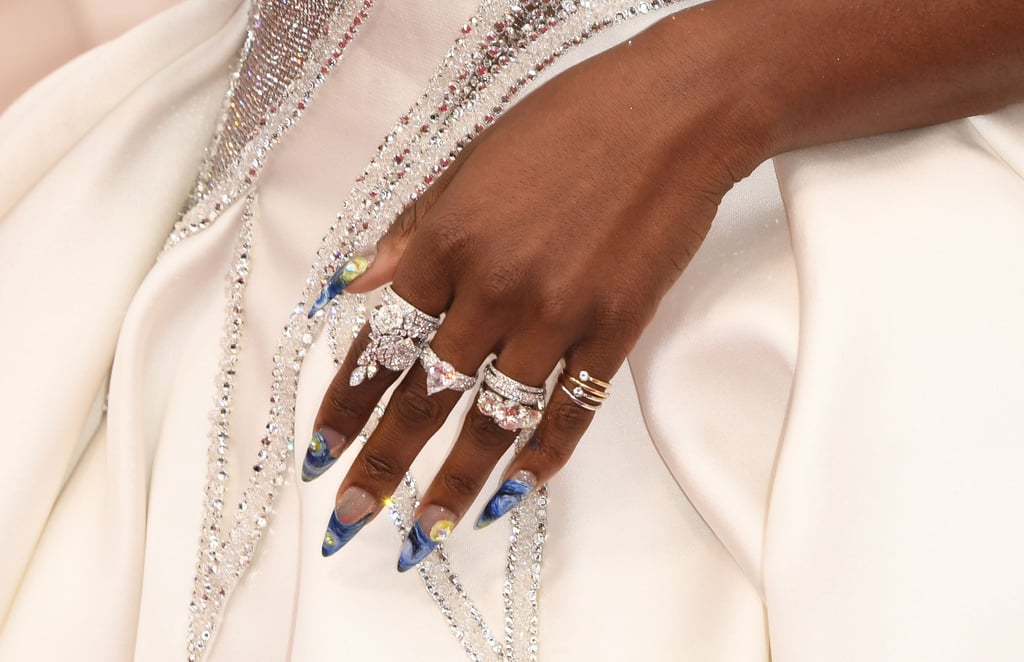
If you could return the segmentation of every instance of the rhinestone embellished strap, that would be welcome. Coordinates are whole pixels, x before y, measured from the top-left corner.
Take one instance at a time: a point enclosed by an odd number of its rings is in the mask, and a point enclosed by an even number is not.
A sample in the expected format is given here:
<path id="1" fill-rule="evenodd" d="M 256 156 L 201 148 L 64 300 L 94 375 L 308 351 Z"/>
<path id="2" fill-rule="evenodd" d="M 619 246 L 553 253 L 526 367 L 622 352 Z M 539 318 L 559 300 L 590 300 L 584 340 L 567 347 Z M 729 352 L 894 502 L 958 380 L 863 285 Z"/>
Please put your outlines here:
<path id="1" fill-rule="evenodd" d="M 230 592 L 254 551 L 254 545 L 236 535 L 227 540 L 224 536 L 224 500 L 228 479 L 228 459 L 231 401 L 244 324 L 244 293 L 249 274 L 255 194 L 250 194 L 245 201 L 241 227 L 232 262 L 226 280 L 227 311 L 222 344 L 223 356 L 216 380 L 217 390 L 208 449 L 208 471 L 204 498 L 203 521 L 199 542 L 198 558 L 189 610 L 186 654 L 188 662 L 196 662 L 202 658 L 214 635 Z M 269 506 L 254 523 L 258 529 L 266 526 Z M 238 506 L 239 514 L 245 514 L 247 503 L 243 500 Z"/>
<path id="2" fill-rule="evenodd" d="M 206 150 L 195 185 L 186 202 L 183 214 L 166 241 L 165 250 L 210 225 L 224 209 L 250 188 L 258 177 L 268 156 L 280 139 L 297 123 L 316 92 L 339 61 L 372 7 L 372 0 L 262 0 L 253 4 L 244 44 L 234 71 L 214 137 Z"/>
<path id="3" fill-rule="evenodd" d="M 667 6 L 671 0 L 635 3 L 631 0 L 578 0 L 548 1 L 487 0 L 464 26 L 422 97 L 395 125 L 380 146 L 378 156 L 366 167 L 320 247 L 300 300 L 290 314 L 273 357 L 271 395 L 266 430 L 231 527 L 226 531 L 222 516 L 231 392 L 242 327 L 242 292 L 247 274 L 255 195 L 247 197 L 238 251 L 228 277 L 229 289 L 224 351 L 210 442 L 210 473 L 188 630 L 188 662 L 199 662 L 205 655 L 231 593 L 249 564 L 273 511 L 274 500 L 289 471 L 294 447 L 295 399 L 303 358 L 325 321 L 366 319 L 363 297 L 348 297 L 308 320 L 304 312 L 341 261 L 377 240 L 408 203 L 421 195 L 471 140 L 493 123 L 517 95 L 558 58 L 595 33 L 624 20 Z M 420 574 L 470 659 L 537 660 L 537 596 L 546 526 L 547 492 L 538 489 L 510 519 L 513 529 L 506 567 L 504 643 L 499 645 L 462 588 L 443 551 Z M 251 185 L 269 149 L 298 119 L 327 72 L 321 69 L 293 109 L 266 108 L 280 124 L 277 132 L 258 129 L 236 158 L 227 158 L 234 146 L 214 157 L 227 166 L 204 166 L 203 191 L 168 241 L 168 247 L 205 228 L 225 205 Z M 327 43 L 347 44 L 339 35 L 353 34 L 370 3 L 366 1 L 348 25 L 341 10 L 326 19 Z M 395 500 L 394 516 L 400 532 L 407 526 L 417 497 L 411 476 Z M 254 14 L 243 62 L 256 51 L 263 8 Z M 352 340 L 329 330 L 326 341 L 342 356 Z M 267 51 L 287 58 L 293 51 L 282 41 Z M 216 144 L 231 142 L 222 136 L 231 121 L 230 103 Z M 338 3 L 306 1 L 323 13 Z M 281 86 L 290 101 L 296 100 L 295 87 Z M 331 51 L 328 62 L 336 62 L 341 51 Z M 259 113 L 242 117 L 250 123 Z"/>

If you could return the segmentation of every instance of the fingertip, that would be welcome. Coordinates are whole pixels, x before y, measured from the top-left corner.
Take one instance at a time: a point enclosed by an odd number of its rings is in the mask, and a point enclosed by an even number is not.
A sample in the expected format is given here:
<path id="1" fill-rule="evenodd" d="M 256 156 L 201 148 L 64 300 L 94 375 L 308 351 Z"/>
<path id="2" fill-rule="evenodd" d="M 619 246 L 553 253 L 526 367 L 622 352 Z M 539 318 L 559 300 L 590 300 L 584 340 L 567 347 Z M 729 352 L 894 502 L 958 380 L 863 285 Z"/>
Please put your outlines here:
<path id="1" fill-rule="evenodd" d="M 536 477 L 532 472 L 524 470 L 518 470 L 505 480 L 488 502 L 473 527 L 478 530 L 484 528 L 495 521 L 501 518 L 518 505 L 528 495 L 533 491 L 537 483 Z"/>
<path id="2" fill-rule="evenodd" d="M 359 276 L 351 281 L 347 286 L 346 291 L 353 294 L 362 294 L 370 292 L 392 281 L 399 262 L 404 249 L 401 250 L 385 239 L 378 244 L 372 261 Z"/>

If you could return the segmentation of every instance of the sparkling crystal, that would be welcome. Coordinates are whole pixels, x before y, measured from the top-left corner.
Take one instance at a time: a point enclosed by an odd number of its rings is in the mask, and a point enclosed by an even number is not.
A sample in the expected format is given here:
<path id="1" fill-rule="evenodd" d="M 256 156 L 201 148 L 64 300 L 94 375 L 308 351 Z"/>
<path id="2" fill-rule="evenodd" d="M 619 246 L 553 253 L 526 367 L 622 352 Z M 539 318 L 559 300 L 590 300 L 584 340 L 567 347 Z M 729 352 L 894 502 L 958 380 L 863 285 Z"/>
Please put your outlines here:
<path id="1" fill-rule="evenodd" d="M 360 366 L 353 370 L 349 380 L 350 386 L 354 387 L 359 385 L 366 379 L 367 373 L 367 368 Z"/>

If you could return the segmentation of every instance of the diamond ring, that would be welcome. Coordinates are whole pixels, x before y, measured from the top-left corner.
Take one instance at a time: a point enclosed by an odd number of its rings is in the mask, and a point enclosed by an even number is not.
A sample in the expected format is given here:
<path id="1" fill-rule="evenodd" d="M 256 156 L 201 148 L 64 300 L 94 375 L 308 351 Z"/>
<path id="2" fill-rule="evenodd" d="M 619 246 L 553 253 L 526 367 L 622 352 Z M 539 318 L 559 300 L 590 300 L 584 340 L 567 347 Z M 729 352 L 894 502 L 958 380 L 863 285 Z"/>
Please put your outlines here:
<path id="1" fill-rule="evenodd" d="M 356 386 L 376 375 L 381 367 L 400 372 L 406 370 L 418 359 L 431 334 L 440 326 L 440 319 L 421 311 L 394 292 L 390 285 L 382 290 L 382 303 L 371 312 L 369 323 L 370 330 L 369 343 L 357 359 L 357 367 L 352 371 L 349 382 L 351 386 Z"/>
<path id="2" fill-rule="evenodd" d="M 472 389 L 477 384 L 477 376 L 464 374 L 456 370 L 453 365 L 439 358 L 429 345 L 425 345 L 420 355 L 419 359 L 426 373 L 426 387 L 428 395 L 433 395 L 446 389 L 462 392 Z"/>
<path id="3" fill-rule="evenodd" d="M 521 383 L 498 370 L 492 361 L 484 370 L 484 382 L 478 393 L 476 404 L 479 411 L 490 418 L 501 428 L 507 430 L 531 429 L 537 427 L 542 417 L 546 393 L 544 387 L 534 387 Z"/>

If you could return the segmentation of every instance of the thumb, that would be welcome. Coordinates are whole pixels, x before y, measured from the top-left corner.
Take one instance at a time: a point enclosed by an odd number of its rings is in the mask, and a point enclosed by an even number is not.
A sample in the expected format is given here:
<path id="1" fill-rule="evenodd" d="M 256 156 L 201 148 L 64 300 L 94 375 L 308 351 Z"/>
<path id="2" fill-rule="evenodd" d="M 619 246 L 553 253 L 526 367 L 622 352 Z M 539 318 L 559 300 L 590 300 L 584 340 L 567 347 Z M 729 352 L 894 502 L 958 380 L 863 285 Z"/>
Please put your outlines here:
<path id="1" fill-rule="evenodd" d="M 354 293 L 367 293 L 391 281 L 407 245 L 419 228 L 420 222 L 442 195 L 472 150 L 468 146 L 434 184 L 403 211 L 375 247 L 352 257 L 333 274 L 309 311 L 308 317 L 312 317 L 343 291 Z"/>

